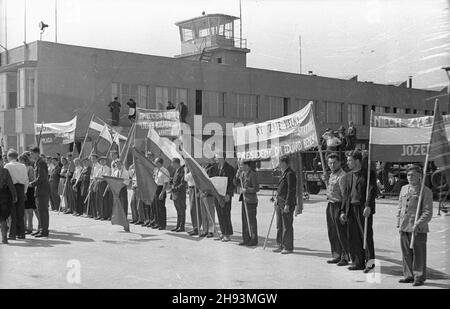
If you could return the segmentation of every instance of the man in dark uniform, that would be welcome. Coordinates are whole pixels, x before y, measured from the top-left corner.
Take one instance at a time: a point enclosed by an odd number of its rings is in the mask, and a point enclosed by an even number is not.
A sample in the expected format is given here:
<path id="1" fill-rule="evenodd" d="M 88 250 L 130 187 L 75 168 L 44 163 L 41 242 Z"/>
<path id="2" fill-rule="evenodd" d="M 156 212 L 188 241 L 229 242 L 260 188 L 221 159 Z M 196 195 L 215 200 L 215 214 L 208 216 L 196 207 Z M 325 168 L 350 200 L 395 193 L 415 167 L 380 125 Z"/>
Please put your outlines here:
<path id="1" fill-rule="evenodd" d="M 60 206 L 61 201 L 60 196 L 58 193 L 58 189 L 60 181 L 61 175 L 61 166 L 58 160 L 55 156 L 53 159 L 52 157 L 52 163 L 54 167 L 51 171 L 51 172 L 49 180 L 50 186 L 50 202 L 52 211 L 58 211 Z"/>
<path id="2" fill-rule="evenodd" d="M 15 203 L 18 201 L 16 191 L 11 177 L 8 170 L 3 167 L 3 157 L 0 157 L 0 226 L 2 237 L 2 244 L 8 244 L 7 233 L 8 231 L 7 220 L 11 213 L 11 208 L 13 207 L 13 203 Z"/>
<path id="3" fill-rule="evenodd" d="M 128 119 L 131 121 L 129 122 L 134 122 L 136 118 L 136 103 L 131 97 L 127 103 L 127 104 L 129 108 L 128 115 Z"/>
<path id="4" fill-rule="evenodd" d="M 233 235 L 233 229 L 231 219 L 231 205 L 235 187 L 234 184 L 234 178 L 236 174 L 235 169 L 231 165 L 226 162 L 226 154 L 225 153 L 216 156 L 218 163 L 218 171 L 217 176 L 223 177 L 227 177 L 227 185 L 225 198 L 225 202 L 223 207 L 223 209 L 217 201 L 216 204 L 216 208 L 220 229 L 222 235 L 218 237 L 224 242 L 227 242 L 231 240 L 231 235 Z"/>
<path id="5" fill-rule="evenodd" d="M 188 113 L 187 106 L 183 103 L 185 102 L 181 102 L 177 105 L 177 109 L 179 112 L 180 122 L 185 123 L 186 123 L 186 118 Z"/>
<path id="6" fill-rule="evenodd" d="M 172 181 L 171 194 L 171 199 L 173 200 L 177 213 L 177 224 L 175 228 L 170 231 L 177 232 L 185 232 L 186 207 L 186 183 L 184 179 L 185 174 L 184 171 L 184 167 L 180 165 L 180 159 L 175 157 L 172 161 L 172 165 L 175 171 Z"/>
<path id="7" fill-rule="evenodd" d="M 113 101 L 108 105 L 110 109 L 112 116 L 111 126 L 117 126 L 119 125 L 120 115 L 121 104 L 120 103 L 118 100 L 118 97 L 115 97 Z"/>
<path id="8" fill-rule="evenodd" d="M 35 181 L 30 182 L 30 186 L 35 188 L 35 195 L 36 205 L 39 217 L 39 223 L 38 232 L 31 234 L 37 237 L 48 237 L 49 233 L 49 212 L 48 208 L 50 195 L 49 197 L 50 187 L 48 173 L 48 168 L 46 162 L 42 159 L 40 155 L 40 151 L 39 147 L 33 147 L 31 150 L 31 158 L 35 163 Z"/>
<path id="9" fill-rule="evenodd" d="M 277 191 L 276 211 L 277 223 L 277 244 L 278 248 L 273 250 L 275 252 L 281 252 L 281 254 L 288 254 L 293 252 L 293 219 L 296 202 L 296 192 L 297 180 L 295 172 L 289 166 L 289 156 L 282 156 L 280 160 L 279 166 L 282 172 L 282 175 L 279 181 Z"/>
<path id="10" fill-rule="evenodd" d="M 343 195 L 343 199 L 340 212 L 340 221 L 348 224 L 348 237 L 350 253 L 353 265 L 349 267 L 349 270 L 362 270 L 366 273 L 374 268 L 373 261 L 375 257 L 372 226 L 373 222 L 373 214 L 375 214 L 376 181 L 374 171 L 371 174 L 368 196 L 366 198 L 367 172 L 367 168 L 363 163 L 362 152 L 359 149 L 347 152 L 347 164 L 350 171 L 342 178 Z M 367 233 L 367 250 L 363 250 L 364 232 L 364 224 L 366 216 L 368 218 Z"/>

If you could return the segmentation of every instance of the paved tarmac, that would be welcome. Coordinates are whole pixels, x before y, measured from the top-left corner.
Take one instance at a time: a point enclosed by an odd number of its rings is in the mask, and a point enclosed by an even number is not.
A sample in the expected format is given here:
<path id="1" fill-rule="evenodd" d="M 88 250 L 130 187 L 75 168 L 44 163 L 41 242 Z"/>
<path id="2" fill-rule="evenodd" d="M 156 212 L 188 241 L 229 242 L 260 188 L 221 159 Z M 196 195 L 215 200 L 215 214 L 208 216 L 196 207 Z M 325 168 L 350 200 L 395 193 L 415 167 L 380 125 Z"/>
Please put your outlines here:
<path id="1" fill-rule="evenodd" d="M 131 232 L 126 234 L 120 226 L 114 226 L 108 222 L 50 212 L 50 238 L 36 239 L 27 235 L 27 240 L 10 241 L 10 245 L 0 245 L 0 288 L 194 288 L 198 289 L 213 288 L 376 288 L 414 288 L 409 284 L 399 284 L 398 279 L 402 278 L 401 255 L 395 217 L 397 205 L 395 200 L 381 199 L 377 201 L 377 213 L 374 219 L 374 236 L 378 264 L 376 271 L 369 275 L 325 263 L 330 257 L 325 216 L 325 194 L 314 195 L 304 204 L 304 212 L 294 219 L 295 249 L 292 255 L 273 254 L 275 231 L 274 225 L 265 251 L 262 247 L 268 228 L 273 209 L 269 201 L 271 191 L 262 191 L 259 197 L 258 220 L 259 246 L 251 248 L 238 246 L 241 236 L 241 208 L 236 196 L 233 200 L 232 219 L 235 232 L 232 242 L 224 243 L 205 238 L 191 237 L 184 233 L 157 230 L 131 225 Z M 450 288 L 450 261 L 449 256 L 450 216 L 437 216 L 437 203 L 435 203 L 435 212 L 430 225 L 431 231 L 428 236 L 428 279 L 426 285 L 418 288 Z M 169 231 L 176 223 L 176 214 L 172 201 L 167 201 Z"/>

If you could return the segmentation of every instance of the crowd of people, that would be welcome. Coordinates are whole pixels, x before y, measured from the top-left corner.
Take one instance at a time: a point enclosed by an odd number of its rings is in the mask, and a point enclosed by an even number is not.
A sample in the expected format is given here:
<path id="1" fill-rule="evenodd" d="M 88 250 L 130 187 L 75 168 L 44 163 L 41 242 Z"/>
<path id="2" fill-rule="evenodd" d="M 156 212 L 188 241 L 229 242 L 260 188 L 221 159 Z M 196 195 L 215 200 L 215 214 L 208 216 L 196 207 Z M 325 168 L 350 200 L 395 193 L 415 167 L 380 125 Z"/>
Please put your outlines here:
<path id="1" fill-rule="evenodd" d="M 255 162 L 247 161 L 240 162 L 237 170 L 227 162 L 226 154 L 218 154 L 203 167 L 209 177 L 220 176 L 227 178 L 226 194 L 222 202 L 212 192 L 201 192 L 195 185 L 194 176 L 187 167 L 181 164 L 180 158 L 175 158 L 169 163 L 158 157 L 153 159 L 154 167 L 153 178 L 157 186 L 153 201 L 147 204 L 138 199 L 138 190 L 146 190 L 137 185 L 135 165 L 126 170 L 115 151 L 110 158 L 100 157 L 93 152 L 89 158 L 73 158 L 71 152 L 65 156 L 47 157 L 41 153 L 37 146 L 19 156 L 15 150 L 8 151 L 6 158 L 0 158 L 0 219 L 3 244 L 9 240 L 24 239 L 26 234 L 41 237 L 49 237 L 49 209 L 77 216 L 83 216 L 98 220 L 111 220 L 112 210 L 112 195 L 104 176 L 110 176 L 123 179 L 124 184 L 119 196 L 125 214 L 128 214 L 128 199 L 127 188 L 132 190 L 130 223 L 160 230 L 167 230 L 166 198 L 172 199 L 177 215 L 176 226 L 170 230 L 175 233 L 186 232 L 190 235 L 215 239 L 224 242 L 229 242 L 233 233 L 231 214 L 232 199 L 237 191 L 241 203 L 242 237 L 240 246 L 258 246 L 258 231 L 257 214 L 259 185 Z M 332 258 L 326 262 L 340 266 L 348 266 L 348 270 L 363 270 L 366 274 L 374 268 L 375 254 L 372 225 L 375 212 L 375 200 L 378 190 L 375 172 L 367 179 L 368 160 L 359 149 L 345 152 L 346 171 L 342 169 L 343 162 L 339 152 L 328 151 L 326 160 L 330 171 L 327 178 L 327 198 L 326 219 Z M 426 279 L 426 248 L 428 225 L 432 215 L 432 193 L 425 187 L 422 208 L 419 219 L 415 220 L 422 174 L 420 166 L 412 165 L 407 170 L 407 185 L 402 187 L 399 198 L 397 221 L 401 239 L 401 248 L 403 256 L 404 278 L 399 281 L 417 286 L 422 285 Z M 275 253 L 291 254 L 294 249 L 294 237 L 293 218 L 297 211 L 297 176 L 291 167 L 290 156 L 282 156 L 278 167 L 282 173 L 277 186 L 277 195 L 274 202 L 277 232 Z M 186 231 L 186 200 L 188 200 L 192 230 Z M 37 216 L 38 226 L 33 233 L 33 214 Z M 414 245 L 410 250 L 412 235 L 416 235 Z M 218 231 L 215 221 L 217 211 Z M 364 250 L 364 240 L 368 244 Z"/>

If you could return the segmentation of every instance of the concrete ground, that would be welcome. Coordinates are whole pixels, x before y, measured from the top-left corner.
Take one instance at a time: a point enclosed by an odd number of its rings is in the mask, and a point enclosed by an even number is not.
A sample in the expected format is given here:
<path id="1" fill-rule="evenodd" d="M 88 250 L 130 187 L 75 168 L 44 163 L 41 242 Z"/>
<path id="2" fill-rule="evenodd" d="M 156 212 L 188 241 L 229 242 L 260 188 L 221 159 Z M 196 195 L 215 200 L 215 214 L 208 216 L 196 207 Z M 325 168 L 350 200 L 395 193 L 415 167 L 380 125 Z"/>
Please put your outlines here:
<path id="1" fill-rule="evenodd" d="M 412 288 L 411 284 L 400 284 L 396 281 L 402 277 L 401 258 L 398 232 L 395 227 L 396 200 L 377 200 L 377 213 L 374 220 L 374 234 L 378 266 L 375 274 L 367 275 L 359 271 L 355 272 L 326 263 L 330 256 L 325 216 L 326 203 L 324 194 L 311 196 L 310 200 L 305 202 L 303 214 L 295 218 L 295 252 L 289 255 L 276 254 L 271 252 L 274 247 L 275 227 L 273 227 L 266 251 L 262 247 L 273 210 L 269 201 L 271 191 L 261 191 L 258 209 L 258 226 L 260 245 L 255 248 L 242 247 L 237 245 L 241 237 L 241 208 L 235 196 L 233 201 L 232 218 L 235 233 L 232 242 L 226 243 L 189 236 L 185 233 L 173 233 L 169 231 L 160 231 L 133 225 L 130 233 L 124 232 L 120 226 L 113 226 L 107 222 L 50 212 L 50 237 L 46 239 L 37 239 L 27 236 L 26 240 L 10 241 L 10 245 L 0 245 L 0 288 L 199 288 Z M 450 288 L 449 229 L 450 216 L 437 216 L 437 202 L 428 237 L 428 279 L 425 286 L 417 288 Z M 172 202 L 167 201 L 168 229 L 176 223 L 176 215 Z"/>

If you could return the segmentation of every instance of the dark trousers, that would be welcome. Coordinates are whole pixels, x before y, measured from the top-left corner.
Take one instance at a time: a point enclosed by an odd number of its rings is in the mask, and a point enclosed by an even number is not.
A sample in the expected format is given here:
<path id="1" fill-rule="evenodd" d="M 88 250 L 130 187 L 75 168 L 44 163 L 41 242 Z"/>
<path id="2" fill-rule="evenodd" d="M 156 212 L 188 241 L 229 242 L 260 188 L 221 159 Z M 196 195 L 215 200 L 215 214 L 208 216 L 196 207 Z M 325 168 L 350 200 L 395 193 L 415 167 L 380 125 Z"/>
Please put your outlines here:
<path id="1" fill-rule="evenodd" d="M 90 196 L 87 202 L 88 214 L 89 217 L 93 217 L 93 218 L 97 217 L 97 206 L 96 201 L 97 197 L 97 193 L 94 187 L 90 193 Z"/>
<path id="2" fill-rule="evenodd" d="M 202 218 L 200 211 L 200 202 L 198 198 L 197 194 L 195 194 L 195 188 L 190 186 L 189 191 L 189 195 L 190 211 L 191 221 L 193 229 L 199 231 L 199 225 L 200 227 L 202 222 L 201 216 Z"/>
<path id="3" fill-rule="evenodd" d="M 277 207 L 276 211 L 277 225 L 276 223 L 277 231 L 277 236 L 276 238 L 278 246 L 291 251 L 293 250 L 293 238 L 294 232 L 293 225 L 294 209 L 290 209 L 286 214 L 280 207 Z"/>
<path id="4" fill-rule="evenodd" d="M 352 204 L 350 207 L 348 218 L 348 226 L 347 228 L 348 232 L 349 248 L 351 259 L 354 265 L 360 267 L 364 267 L 366 261 L 375 259 L 375 255 L 373 237 L 373 231 L 372 227 L 373 221 L 373 217 L 371 214 L 368 218 L 367 233 L 367 248 L 366 252 L 363 248 L 364 224 L 365 219 L 363 213 L 364 205 Z"/>
<path id="5" fill-rule="evenodd" d="M 186 198 L 185 194 L 178 194 L 177 199 L 173 201 L 177 212 L 177 228 L 183 229 L 185 228 L 186 212 Z"/>
<path id="6" fill-rule="evenodd" d="M 11 221 L 10 234 L 9 232 L 10 237 L 23 236 L 25 235 L 24 216 L 24 207 L 25 201 L 24 184 L 14 184 L 17 195 L 17 203 L 14 203 L 13 208 L 12 206 L 10 217 L 11 215 Z"/>
<path id="7" fill-rule="evenodd" d="M 339 219 L 340 215 L 340 211 L 341 203 L 333 203 L 329 202 L 326 209 L 326 215 L 328 234 L 331 249 L 332 257 L 338 259 L 349 261 L 350 260 L 349 251 L 349 246 L 347 236 L 347 224 L 342 224 Z"/>
<path id="8" fill-rule="evenodd" d="M 150 218 L 151 206 L 151 204 L 142 203 L 142 207 L 139 208 L 137 208 L 142 210 L 143 218 L 142 216 L 144 224 L 150 223 L 154 223 L 156 222 L 152 222 Z"/>
<path id="9" fill-rule="evenodd" d="M 246 203 L 246 204 L 248 211 L 249 222 L 250 224 L 248 224 L 246 212 L 244 204 L 244 202 L 242 202 L 242 213 L 241 211 L 242 219 L 242 228 L 243 242 L 248 244 L 257 245 L 258 241 L 257 226 L 257 203 Z M 250 237 L 249 229 L 249 225 L 252 233 L 252 237 Z"/>
<path id="10" fill-rule="evenodd" d="M 128 218 L 128 197 L 127 188 L 128 187 L 124 186 L 119 193 L 119 198 L 124 211 L 125 217 Z"/>
<path id="11" fill-rule="evenodd" d="M 225 202 L 224 207 L 221 207 L 219 203 L 216 200 L 216 210 L 218 218 L 221 233 L 225 236 L 229 236 L 233 235 L 233 229 L 231 219 L 231 197 L 229 202 Z"/>
<path id="12" fill-rule="evenodd" d="M 148 208 L 148 213 L 149 221 L 151 225 L 158 225 L 158 205 L 157 200 L 159 199 L 158 194 L 155 194 L 153 201 L 151 203 Z"/>
<path id="13" fill-rule="evenodd" d="M 139 201 L 137 197 L 136 190 L 137 189 L 133 189 L 132 192 L 131 202 L 130 205 L 132 218 L 132 222 L 137 222 L 139 221 L 138 208 Z"/>
<path id="14" fill-rule="evenodd" d="M 50 199 L 51 209 L 54 210 L 54 211 L 59 209 L 61 201 L 59 196 L 58 191 L 59 182 L 50 181 Z"/>
<path id="15" fill-rule="evenodd" d="M 414 280 L 422 282 L 426 280 L 426 253 L 427 233 L 416 233 L 414 242 L 413 249 L 410 249 L 410 246 L 412 233 L 406 232 L 400 232 L 400 239 L 402 255 L 403 265 L 403 273 L 405 278 L 414 278 Z"/>
<path id="16" fill-rule="evenodd" d="M 75 193 L 75 202 L 76 208 L 75 212 L 80 215 L 83 214 L 83 201 L 84 201 L 80 191 L 80 189 L 76 189 L 78 190 Z"/>
<path id="17" fill-rule="evenodd" d="M 159 227 L 166 228 L 167 217 L 166 216 L 166 208 L 165 204 L 166 200 L 165 195 L 164 193 L 164 199 L 160 200 L 158 196 L 162 193 L 163 186 L 158 186 L 155 195 L 153 203 L 154 204 L 155 216 L 156 223 Z"/>
<path id="18" fill-rule="evenodd" d="M 49 230 L 49 208 L 48 210 L 50 196 L 48 195 L 40 195 L 35 197 L 36 205 L 39 216 L 39 222 L 38 231 L 42 233 L 43 234 L 48 234 Z"/>

